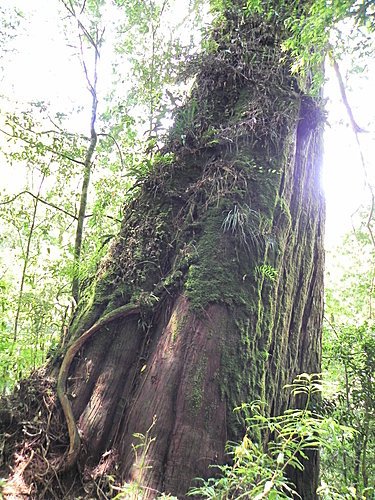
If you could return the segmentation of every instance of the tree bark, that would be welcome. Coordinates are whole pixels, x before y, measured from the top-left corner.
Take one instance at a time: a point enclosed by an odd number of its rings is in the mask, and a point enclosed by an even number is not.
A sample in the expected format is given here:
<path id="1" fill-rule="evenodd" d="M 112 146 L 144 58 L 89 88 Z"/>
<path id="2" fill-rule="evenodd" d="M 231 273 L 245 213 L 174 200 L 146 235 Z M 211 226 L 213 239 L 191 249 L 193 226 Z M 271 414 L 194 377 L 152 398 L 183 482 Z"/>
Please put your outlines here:
<path id="1" fill-rule="evenodd" d="M 195 477 L 208 475 L 208 465 L 225 461 L 225 442 L 240 439 L 245 429 L 232 410 L 243 401 L 266 400 L 272 414 L 280 414 L 290 403 L 282 388 L 301 372 L 320 372 L 321 327 L 323 300 L 323 257 L 322 240 L 324 205 L 320 184 L 322 122 L 319 104 L 299 90 L 286 65 L 280 64 L 281 27 L 257 18 L 244 20 L 235 14 L 213 33 L 218 50 L 206 56 L 190 101 L 178 113 L 166 153 L 173 151 L 173 162 L 167 154 L 154 168 L 137 198 L 128 206 L 120 235 L 102 269 L 93 296 L 94 304 L 77 319 L 74 328 L 77 336 L 104 314 L 126 303 L 139 303 L 142 313 L 108 325 L 85 344 L 82 356 L 74 365 L 72 391 L 76 396 L 72 407 L 87 450 L 85 459 L 95 464 L 106 450 L 113 447 L 120 457 L 118 467 L 124 479 L 141 483 L 152 499 L 158 490 L 184 495 Z M 293 478 L 303 499 L 315 498 L 318 474 L 316 457 L 306 465 L 308 471 Z M 146 468 L 136 463 L 132 449 L 135 433 L 145 433 L 156 415 Z"/>
<path id="2" fill-rule="evenodd" d="M 323 300 L 323 247 L 324 203 L 320 182 L 322 143 L 322 121 L 319 102 L 304 94 L 290 74 L 288 61 L 281 63 L 280 43 L 285 35 L 282 18 L 266 21 L 258 17 L 245 18 L 234 8 L 213 32 L 214 49 L 202 59 L 193 93 L 184 107 L 179 110 L 168 143 L 135 199 L 127 206 L 121 231 L 93 286 L 85 292 L 71 330 L 71 347 L 82 334 L 88 336 L 77 355 L 64 364 L 64 385 L 69 374 L 67 391 L 83 444 L 77 461 L 88 469 L 110 473 L 111 457 L 116 456 L 116 474 L 124 480 L 141 484 L 146 498 L 155 498 L 162 490 L 183 498 L 195 478 L 214 473 L 209 465 L 225 462 L 225 442 L 242 439 L 246 424 L 233 413 L 234 406 L 255 400 L 266 400 L 270 414 L 279 414 L 292 404 L 282 387 L 301 372 L 320 372 L 321 331 Z M 315 455 L 303 472 L 293 477 L 303 500 L 316 498 L 318 459 Z M 144 463 L 136 460 L 131 446 L 137 442 L 134 433 L 146 433 L 156 416 Z M 92 336 L 86 334 L 93 325 L 125 305 L 137 305 L 134 314 L 101 324 Z"/>

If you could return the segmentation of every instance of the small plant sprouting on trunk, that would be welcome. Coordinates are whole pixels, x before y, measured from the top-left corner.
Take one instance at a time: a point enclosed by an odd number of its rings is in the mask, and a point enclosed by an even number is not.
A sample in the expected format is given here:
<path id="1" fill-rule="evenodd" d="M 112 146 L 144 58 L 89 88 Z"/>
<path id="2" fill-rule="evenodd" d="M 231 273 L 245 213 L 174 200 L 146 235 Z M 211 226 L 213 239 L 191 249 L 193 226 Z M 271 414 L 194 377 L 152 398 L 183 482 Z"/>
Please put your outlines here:
<path id="1" fill-rule="evenodd" d="M 256 248 L 261 244 L 260 224 L 261 218 L 259 213 L 251 208 L 246 203 L 242 206 L 235 204 L 231 210 L 227 214 L 222 224 L 223 232 L 230 232 L 238 237 L 243 246 L 251 253 L 252 247 Z"/>

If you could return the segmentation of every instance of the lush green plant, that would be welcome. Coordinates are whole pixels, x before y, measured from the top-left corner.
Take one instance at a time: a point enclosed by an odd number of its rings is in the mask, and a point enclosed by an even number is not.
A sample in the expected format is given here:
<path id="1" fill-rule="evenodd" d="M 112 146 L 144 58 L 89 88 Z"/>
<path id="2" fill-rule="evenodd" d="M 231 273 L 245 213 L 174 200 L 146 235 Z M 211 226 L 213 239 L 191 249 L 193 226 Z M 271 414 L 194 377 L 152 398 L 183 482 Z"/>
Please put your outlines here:
<path id="1" fill-rule="evenodd" d="M 350 438 L 353 432 L 350 428 L 339 424 L 333 418 L 325 418 L 312 408 L 313 399 L 321 392 L 321 377 L 315 374 L 302 374 L 288 387 L 294 396 L 305 401 L 302 409 L 289 409 L 279 416 L 272 417 L 265 415 L 265 405 L 260 402 L 245 404 L 235 410 L 244 413 L 248 427 L 241 444 L 230 444 L 229 449 L 233 464 L 217 466 L 221 476 L 203 481 L 203 485 L 192 489 L 188 494 L 192 496 L 197 495 L 201 498 L 220 499 L 229 499 L 250 498 L 258 500 L 262 498 L 293 498 L 296 493 L 293 484 L 287 479 L 287 469 L 291 467 L 300 470 L 304 469 L 303 460 L 308 459 L 308 452 L 322 448 L 332 448 L 338 440 Z"/>
<path id="2" fill-rule="evenodd" d="M 272 282 L 276 281 L 278 274 L 278 272 L 275 268 L 268 264 L 261 264 L 263 265 L 256 266 L 255 269 L 255 275 L 259 277 L 263 277 L 268 279 L 268 280 Z"/>
<path id="3" fill-rule="evenodd" d="M 374 421 L 375 413 L 375 329 L 373 307 L 374 246 L 367 227 L 369 223 L 369 214 L 362 213 L 355 222 L 357 229 L 345 237 L 342 244 L 327 256 L 330 271 L 327 275 L 326 307 L 323 351 L 323 366 L 328 388 L 325 394 L 325 412 L 356 430 L 354 438 L 338 445 L 336 449 L 331 451 L 326 450 L 322 455 L 322 480 L 333 488 L 337 495 L 351 495 L 354 490 L 358 498 L 371 498 L 374 492 L 375 433 Z"/>
<path id="4" fill-rule="evenodd" d="M 359 325 L 348 324 L 344 325 L 335 325 L 331 323 L 327 325 L 326 340 L 324 349 L 326 366 L 331 378 L 335 375 L 335 394 L 327 397 L 327 413 L 356 430 L 355 438 L 349 442 L 343 443 L 332 453 L 327 451 L 323 456 L 323 463 L 322 474 L 325 481 L 335 485 L 337 490 L 343 492 L 347 489 L 354 487 L 358 494 L 369 499 L 374 490 L 375 429 L 374 425 L 375 407 L 375 384 L 374 380 L 375 366 L 375 328 L 373 323 L 365 322 Z"/>
<path id="5" fill-rule="evenodd" d="M 158 72 L 154 71 L 152 82 L 148 81 L 151 67 L 160 66 L 163 56 L 167 66 L 173 55 L 173 65 L 177 64 L 177 54 L 172 50 L 173 40 L 164 37 L 170 50 L 170 54 L 164 54 L 166 47 L 157 44 L 164 35 L 160 32 L 161 17 L 167 6 L 153 1 L 141 3 L 133 1 L 119 2 L 117 28 L 132 27 L 132 32 L 126 39 L 135 41 L 135 32 L 139 29 L 144 34 L 137 33 L 139 44 L 123 49 L 115 39 L 116 48 L 123 58 L 140 57 L 139 47 L 148 44 L 145 35 L 148 26 L 153 28 L 154 52 L 143 54 L 138 68 L 148 71 L 141 75 L 137 70 L 128 80 L 137 81 L 138 93 L 119 85 L 109 90 L 108 107 L 104 113 L 91 116 L 92 127 L 91 137 L 69 131 L 69 123 L 72 118 L 67 109 L 54 115 L 46 103 L 36 103 L 20 111 L 2 112 L 0 123 L 0 153 L 3 159 L 4 177 L 11 178 L 15 169 L 23 181 L 14 186 L 10 182 L 0 201 L 0 217 L 2 224 L 0 275 L 4 284 L 1 291 L 3 313 L 0 335 L 0 390 L 7 390 L 21 377 L 40 365 L 57 342 L 64 340 L 71 313 L 71 298 L 72 280 L 80 290 L 90 282 L 112 238 L 117 234 L 125 199 L 133 194 L 128 191 L 135 179 L 141 180 L 157 161 L 168 162 L 172 159 L 157 152 L 148 152 L 145 162 L 144 146 L 140 148 L 144 126 L 140 117 L 144 115 L 144 106 L 150 106 L 154 125 L 160 104 L 155 95 L 160 92 L 163 79 L 157 80 Z M 67 11 L 75 20 L 80 10 L 78 26 L 80 33 L 78 47 L 84 70 L 82 77 L 89 87 L 93 106 L 98 99 L 96 87 L 97 72 L 96 65 L 88 64 L 102 46 L 100 25 L 105 1 L 85 2 L 83 12 L 80 1 L 61 2 L 66 32 L 71 33 L 72 22 L 66 17 Z M 138 111 L 131 116 L 126 110 L 131 106 Z M 13 29 L 8 20 L 1 18 L 0 22 Z M 75 229 L 79 219 L 81 224 L 80 236 Z M 81 188 L 84 169 L 86 189 Z M 171 72 L 166 68 L 165 77 L 171 78 Z M 95 150 L 90 150 L 96 136 Z M 80 202 L 85 191 L 85 204 Z M 114 70 L 118 61 L 114 58 Z M 130 65 L 123 61 L 125 69 Z"/>
<path id="6" fill-rule="evenodd" d="M 262 238 L 260 231 L 260 225 L 261 219 L 258 212 L 250 208 L 248 204 L 240 205 L 235 204 L 227 213 L 222 224 L 223 232 L 231 232 L 250 252 L 259 245 Z"/>
<path id="7" fill-rule="evenodd" d="M 291 71 L 298 76 L 300 86 L 304 88 L 307 82 L 311 93 L 316 93 L 323 83 L 323 74 L 321 70 L 332 33 L 336 31 L 337 39 L 341 37 L 341 21 L 349 19 L 350 25 L 365 26 L 370 32 L 374 30 L 373 2 L 356 2 L 352 0 L 342 0 L 338 2 L 328 2 L 324 0 L 314 0 L 305 4 L 298 2 L 281 1 L 279 5 L 265 1 L 257 0 L 247 0 L 244 11 L 247 15 L 255 13 L 278 19 L 278 10 L 289 9 L 290 15 L 285 24 L 290 34 L 282 44 L 282 48 L 291 63 Z M 332 49 L 336 52 L 336 48 Z"/>
<path id="8" fill-rule="evenodd" d="M 75 299 L 92 278 L 111 240 L 118 232 L 124 201 L 135 193 L 129 190 L 135 181 L 140 182 L 156 163 L 169 163 L 173 159 L 158 152 L 158 137 L 163 126 L 161 121 L 169 112 L 170 104 L 164 91 L 167 84 L 171 87 L 181 58 L 186 57 L 193 44 L 189 38 L 184 45 L 180 39 L 185 36 L 177 24 L 182 22 L 170 15 L 174 2 L 151 0 L 141 2 L 134 0 L 120 0 L 111 3 L 109 20 L 106 12 L 110 2 L 96 0 L 87 2 L 56 0 L 55 4 L 60 6 L 61 19 L 57 20 L 57 37 L 63 30 L 67 42 L 83 65 L 81 77 L 90 90 L 92 112 L 86 107 L 87 129 L 91 129 L 91 136 L 73 132 L 77 125 L 77 118 L 84 108 L 56 110 L 45 102 L 16 105 L 9 96 L 0 96 L 0 151 L 4 178 L 19 177 L 18 184 L 5 183 L 6 189 L 0 198 L 0 218 L 2 223 L 0 275 L 8 287 L 2 290 L 3 310 L 0 344 L 0 391 L 9 388 L 31 369 L 39 366 L 59 339 L 63 341 L 71 314 L 71 292 L 73 280 Z M 9 41 L 17 34 L 18 22 L 22 19 L 25 31 L 28 26 L 27 11 L 22 15 L 5 8 L 0 8 L 0 42 L 2 49 L 0 64 L 4 63 Z M 108 82 L 105 89 L 97 88 L 97 80 L 101 83 L 102 70 L 97 65 L 102 47 L 110 61 L 105 61 L 113 75 L 113 87 Z M 197 21 L 198 2 L 191 2 L 184 21 L 192 27 Z M 78 36 L 74 40 L 71 33 L 74 26 L 78 26 Z M 108 31 L 113 31 L 113 36 L 107 36 Z M 148 141 L 143 135 L 148 131 Z"/>

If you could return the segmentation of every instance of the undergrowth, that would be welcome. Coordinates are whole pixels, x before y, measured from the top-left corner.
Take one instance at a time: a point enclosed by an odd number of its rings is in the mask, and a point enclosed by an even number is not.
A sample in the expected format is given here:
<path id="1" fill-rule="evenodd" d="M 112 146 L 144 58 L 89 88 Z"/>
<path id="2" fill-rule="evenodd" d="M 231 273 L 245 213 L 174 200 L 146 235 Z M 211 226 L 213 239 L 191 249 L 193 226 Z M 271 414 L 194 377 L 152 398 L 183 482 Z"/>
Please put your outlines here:
<path id="1" fill-rule="evenodd" d="M 321 390 L 321 380 L 318 374 L 300 374 L 288 388 L 293 397 L 304 400 L 304 405 L 300 408 L 286 410 L 282 415 L 271 417 L 265 415 L 265 404 L 260 401 L 242 405 L 234 410 L 244 414 L 247 425 L 247 431 L 241 442 L 228 444 L 228 451 L 233 463 L 215 466 L 220 476 L 201 481 L 201 485 L 190 490 L 189 495 L 215 500 L 227 500 L 244 498 L 258 500 L 265 498 L 272 499 L 285 499 L 300 498 L 293 483 L 288 478 L 288 469 L 304 470 L 304 464 L 311 454 L 317 452 L 321 448 L 330 448 L 335 446 L 335 440 L 345 439 L 353 434 L 353 429 L 341 425 L 331 418 L 324 417 L 313 408 L 313 402 Z M 256 434 L 263 436 L 263 441 L 254 438 Z M 266 436 L 272 436 L 269 441 Z"/>

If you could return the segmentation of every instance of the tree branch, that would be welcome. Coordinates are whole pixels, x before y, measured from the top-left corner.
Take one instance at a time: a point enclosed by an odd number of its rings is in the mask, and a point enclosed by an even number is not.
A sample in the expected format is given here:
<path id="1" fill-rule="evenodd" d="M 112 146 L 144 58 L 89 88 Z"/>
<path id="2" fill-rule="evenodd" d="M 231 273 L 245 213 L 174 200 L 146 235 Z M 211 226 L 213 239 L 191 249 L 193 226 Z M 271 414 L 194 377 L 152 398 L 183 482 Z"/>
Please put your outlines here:
<path id="1" fill-rule="evenodd" d="M 342 101 L 345 107 L 353 130 L 355 134 L 362 133 L 367 132 L 358 125 L 355 119 L 350 105 L 348 100 L 344 82 L 341 73 L 337 60 L 331 55 L 331 60 L 339 86 Z"/>
<path id="2" fill-rule="evenodd" d="M 112 216 L 106 215 L 108 214 L 103 214 L 103 217 L 107 218 L 114 221 L 118 223 L 120 223 L 123 221 Z M 89 214 L 85 215 L 85 218 L 93 217 L 95 215 L 93 214 Z"/>
<path id="3" fill-rule="evenodd" d="M 86 0 L 84 0 L 80 11 L 80 14 L 83 14 L 86 4 Z"/>
<path id="4" fill-rule="evenodd" d="M 39 202 L 57 210 L 74 219 L 77 220 L 77 216 L 63 209 L 52 203 L 46 201 L 40 198 L 39 195 L 36 195 L 31 192 L 27 190 L 25 190 L 21 192 L 14 196 L 10 199 L 4 202 L 0 202 L 0 205 L 4 205 L 9 204 L 16 200 L 16 199 L 24 194 L 28 194 L 29 195 Z"/>
<path id="5" fill-rule="evenodd" d="M 78 164 L 80 165 L 84 165 L 86 164 L 82 161 L 78 160 L 64 153 L 59 152 L 48 146 L 43 144 L 46 150 L 50 152 L 51 153 Z M 0 128 L 0 132 L 11 138 L 16 139 L 22 140 L 24 142 L 35 148 L 37 145 L 31 140 L 26 139 L 25 137 L 21 137 L 15 136 L 12 134 Z"/>
<path id="6" fill-rule="evenodd" d="M 108 137 L 112 140 L 116 147 L 118 151 L 120 159 L 122 169 L 126 168 L 125 167 L 123 160 L 121 149 L 117 141 L 111 134 L 107 133 L 99 133 L 96 135 L 100 136 L 104 136 Z"/>
<path id="7" fill-rule="evenodd" d="M 366 224 L 374 250 L 375 248 L 375 235 L 371 224 L 375 209 L 375 194 L 372 186 L 369 180 L 367 170 L 366 163 L 362 148 L 360 141 L 359 134 L 367 132 L 359 126 L 354 118 L 353 112 L 349 103 L 344 83 L 339 66 L 331 51 L 330 55 L 333 66 L 340 90 L 341 98 L 345 107 L 357 143 L 360 156 L 362 169 L 363 169 L 365 185 L 368 189 L 371 197 L 370 209 Z"/>
<path id="8" fill-rule="evenodd" d="M 13 337 L 12 352 L 14 347 L 17 340 L 19 322 L 21 311 L 22 301 L 24 294 L 24 289 L 26 277 L 26 273 L 30 259 L 31 245 L 36 226 L 38 203 L 40 202 L 40 198 L 39 198 L 43 183 L 45 179 L 45 175 L 44 174 L 39 185 L 38 194 L 33 198 L 35 199 L 33 213 L 31 220 L 31 223 L 27 240 L 26 253 L 25 253 L 21 279 L 16 312 L 14 326 Z"/>
<path id="9" fill-rule="evenodd" d="M 33 134 L 37 136 L 40 135 L 54 134 L 59 135 L 63 135 L 69 137 L 78 137 L 87 141 L 91 140 L 86 136 L 82 134 L 80 134 L 68 132 L 60 127 L 54 123 L 50 116 L 47 117 L 56 128 L 57 130 L 52 129 L 48 130 L 40 131 L 33 130 L 30 128 L 25 127 L 20 123 L 16 123 L 16 125 L 25 131 Z"/>

